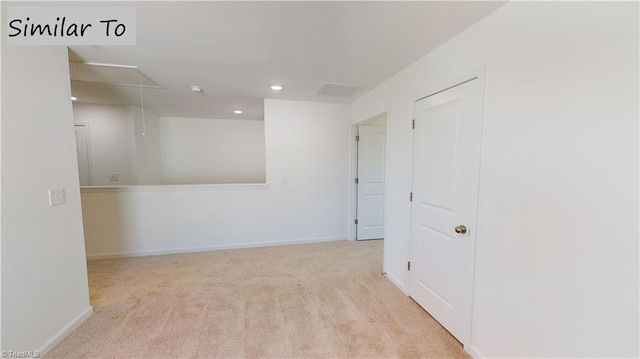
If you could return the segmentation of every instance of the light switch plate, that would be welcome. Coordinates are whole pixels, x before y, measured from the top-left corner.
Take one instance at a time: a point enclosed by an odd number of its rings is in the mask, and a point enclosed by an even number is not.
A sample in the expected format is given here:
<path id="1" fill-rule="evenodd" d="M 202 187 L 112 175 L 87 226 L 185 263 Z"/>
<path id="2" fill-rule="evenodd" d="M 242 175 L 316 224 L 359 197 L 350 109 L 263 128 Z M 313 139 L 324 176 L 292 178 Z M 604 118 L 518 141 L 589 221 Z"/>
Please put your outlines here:
<path id="1" fill-rule="evenodd" d="M 50 189 L 49 192 L 49 204 L 51 207 L 65 204 L 65 196 L 64 189 Z"/>

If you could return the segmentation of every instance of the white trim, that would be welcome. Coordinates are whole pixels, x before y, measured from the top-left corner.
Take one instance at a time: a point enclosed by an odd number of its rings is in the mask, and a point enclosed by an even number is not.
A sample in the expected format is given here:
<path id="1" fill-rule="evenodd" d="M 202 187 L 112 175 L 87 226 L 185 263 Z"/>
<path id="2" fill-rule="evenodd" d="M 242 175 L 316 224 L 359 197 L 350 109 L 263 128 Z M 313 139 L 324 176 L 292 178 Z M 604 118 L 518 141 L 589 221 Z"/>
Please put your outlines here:
<path id="1" fill-rule="evenodd" d="M 484 147 L 485 137 L 486 102 L 485 98 L 487 79 L 487 66 L 483 65 L 474 69 L 475 74 L 478 78 L 480 95 L 480 115 L 481 127 L 480 134 L 479 165 L 477 169 L 478 173 L 478 179 L 476 197 L 476 220 L 474 224 L 475 232 L 471 246 L 471 252 L 470 263 L 472 270 L 470 281 L 471 286 L 469 336 L 468 343 L 472 343 L 473 339 L 473 329 L 475 301 L 476 285 L 477 257 L 478 238 L 480 238 L 481 204 L 481 191 L 483 180 Z M 470 349 L 476 354 L 471 354 L 475 358 L 484 358 L 485 356 L 480 354 L 472 345 Z"/>
<path id="2" fill-rule="evenodd" d="M 385 110 L 385 111 L 373 116 L 366 119 L 362 121 L 356 123 L 355 125 L 365 125 L 369 122 L 373 122 L 374 121 L 383 119 L 387 120 L 388 115 L 387 114 L 388 111 Z"/>
<path id="3" fill-rule="evenodd" d="M 167 185 L 131 186 L 86 186 L 80 187 L 81 193 L 92 193 L 115 192 L 145 192 L 168 191 L 201 191 L 224 190 L 243 190 L 266 189 L 270 186 L 266 183 L 249 183 L 245 184 L 212 184 L 190 185 Z"/>
<path id="4" fill-rule="evenodd" d="M 339 237 L 326 237 L 290 240 L 280 241 L 258 242 L 253 242 L 234 244 L 227 244 L 207 246 L 197 247 L 191 247 L 172 249 L 160 250 L 124 252 L 100 254 L 87 255 L 87 260 L 93 260 L 117 258 L 134 257 L 174 254 L 201 252 L 209 251 L 235 249 L 268 247 L 284 245 L 314 243 L 338 241 L 346 239 L 343 235 Z"/>
<path id="5" fill-rule="evenodd" d="M 350 131 L 350 135 L 349 144 L 350 142 L 349 153 L 350 160 L 349 167 L 349 182 L 348 199 L 347 240 L 356 240 L 356 227 L 354 220 L 357 215 L 357 189 L 354 180 L 357 176 L 357 144 L 354 137 L 359 134 L 358 127 L 364 125 L 368 122 L 378 120 L 383 118 L 386 119 L 385 128 L 385 184 L 384 207 L 383 217 L 386 224 L 386 211 L 388 203 L 388 191 L 389 191 L 387 178 L 389 177 L 387 173 L 388 169 L 389 158 L 390 128 L 389 113 L 388 108 L 384 111 L 366 119 L 351 124 Z M 387 225 L 384 228 L 384 237 L 387 232 Z"/>
<path id="6" fill-rule="evenodd" d="M 356 227 L 354 220 L 357 215 L 357 211 L 356 207 L 357 201 L 357 189 L 354 180 L 357 175 L 357 144 L 354 137 L 358 134 L 358 124 L 353 124 L 350 128 L 349 151 L 350 163 L 349 161 L 348 181 L 349 185 L 348 190 L 348 197 L 347 240 L 356 240 Z"/>
<path id="7" fill-rule="evenodd" d="M 484 77 L 486 65 L 482 65 L 471 69 L 467 71 L 451 77 L 444 81 L 439 82 L 436 86 L 429 86 L 427 90 L 423 92 L 419 92 L 419 95 L 413 100 L 412 105 L 416 102 L 420 100 L 461 84 L 477 78 L 479 79 Z M 415 118 L 415 108 L 413 112 Z"/>
<path id="8" fill-rule="evenodd" d="M 75 330 L 82 324 L 92 315 L 94 307 L 90 306 L 81 313 L 67 324 L 38 350 L 41 357 L 50 351 Z"/>
<path id="9" fill-rule="evenodd" d="M 357 186 L 354 181 L 358 174 L 357 172 L 358 150 L 358 144 L 355 140 L 355 137 L 359 135 L 358 126 L 360 122 L 350 125 L 349 154 L 350 160 L 349 165 L 348 178 L 349 182 L 348 193 L 348 240 L 357 240 L 357 226 L 354 221 L 357 217 Z"/>
<path id="10" fill-rule="evenodd" d="M 475 359 L 479 359 L 488 358 L 479 352 L 475 346 L 471 345 L 465 345 L 464 347 L 465 351 Z"/>

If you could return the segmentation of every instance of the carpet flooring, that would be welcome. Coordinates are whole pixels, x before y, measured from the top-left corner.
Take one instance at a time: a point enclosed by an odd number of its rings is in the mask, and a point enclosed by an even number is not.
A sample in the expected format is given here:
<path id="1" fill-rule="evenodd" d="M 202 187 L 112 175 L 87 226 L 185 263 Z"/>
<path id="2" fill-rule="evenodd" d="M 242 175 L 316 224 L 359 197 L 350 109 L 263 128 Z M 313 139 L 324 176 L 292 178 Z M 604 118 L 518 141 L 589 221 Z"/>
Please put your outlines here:
<path id="1" fill-rule="evenodd" d="M 382 240 L 359 242 L 345 241 L 144 257 L 88 261 L 90 299 L 95 312 L 87 321 L 44 357 L 49 358 L 377 358 L 468 358 L 461 345 L 430 316 L 382 275 Z"/>

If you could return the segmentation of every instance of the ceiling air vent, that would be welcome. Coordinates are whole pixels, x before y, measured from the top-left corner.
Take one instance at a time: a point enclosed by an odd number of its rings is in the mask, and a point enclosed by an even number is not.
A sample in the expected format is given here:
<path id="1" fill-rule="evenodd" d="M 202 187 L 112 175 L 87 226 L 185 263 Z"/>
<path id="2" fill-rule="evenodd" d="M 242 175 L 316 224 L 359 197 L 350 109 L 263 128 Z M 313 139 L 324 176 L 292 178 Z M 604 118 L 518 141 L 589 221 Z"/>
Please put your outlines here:
<path id="1" fill-rule="evenodd" d="M 323 82 L 317 90 L 316 89 L 315 95 L 323 96 L 327 96 L 348 98 L 354 96 L 361 88 L 361 86 L 352 84 L 338 83 L 327 82 Z"/>

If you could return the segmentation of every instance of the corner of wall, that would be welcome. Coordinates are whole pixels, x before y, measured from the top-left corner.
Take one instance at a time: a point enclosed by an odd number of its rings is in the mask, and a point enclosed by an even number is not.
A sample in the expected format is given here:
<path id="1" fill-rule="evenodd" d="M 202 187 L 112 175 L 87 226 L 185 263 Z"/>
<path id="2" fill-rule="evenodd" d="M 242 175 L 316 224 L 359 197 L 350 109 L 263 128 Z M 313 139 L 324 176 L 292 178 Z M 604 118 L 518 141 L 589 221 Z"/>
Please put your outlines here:
<path id="1" fill-rule="evenodd" d="M 2 349 L 15 351 L 34 350 L 43 346 L 71 321 L 90 306 L 88 289 L 78 171 L 74 135 L 67 48 L 51 46 L 9 46 L 2 41 L 2 88 L 12 90 L 2 92 L 2 161 L 1 206 L 12 210 L 2 212 L 2 251 L 1 256 L 2 294 Z M 66 199 L 63 205 L 50 207 L 48 200 L 49 189 L 64 189 Z"/>

